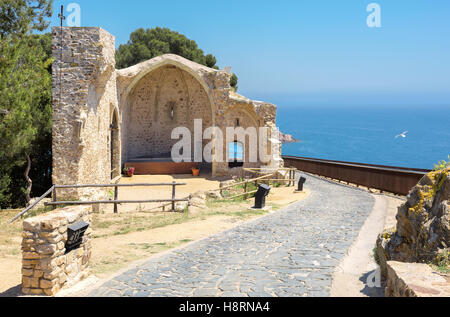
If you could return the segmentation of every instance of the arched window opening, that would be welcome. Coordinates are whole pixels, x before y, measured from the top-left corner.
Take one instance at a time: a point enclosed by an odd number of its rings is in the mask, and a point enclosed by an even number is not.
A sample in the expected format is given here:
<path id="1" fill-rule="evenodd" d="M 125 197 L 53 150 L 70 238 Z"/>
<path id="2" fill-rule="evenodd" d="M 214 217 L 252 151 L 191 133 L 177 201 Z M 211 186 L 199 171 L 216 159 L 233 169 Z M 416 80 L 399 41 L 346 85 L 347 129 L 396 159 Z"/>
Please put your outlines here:
<path id="1" fill-rule="evenodd" d="M 229 168 L 234 168 L 241 167 L 244 165 L 243 158 L 243 144 L 239 142 L 235 141 L 229 144 L 228 157 L 229 164 Z"/>

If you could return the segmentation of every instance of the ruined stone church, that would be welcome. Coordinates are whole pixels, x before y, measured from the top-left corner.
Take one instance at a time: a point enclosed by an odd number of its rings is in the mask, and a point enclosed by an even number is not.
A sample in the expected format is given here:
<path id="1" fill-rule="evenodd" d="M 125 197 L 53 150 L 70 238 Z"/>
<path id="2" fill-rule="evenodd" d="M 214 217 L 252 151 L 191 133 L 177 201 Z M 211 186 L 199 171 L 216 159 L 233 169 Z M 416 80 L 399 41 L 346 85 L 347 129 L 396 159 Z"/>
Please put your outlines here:
<path id="1" fill-rule="evenodd" d="M 193 126 L 194 119 L 202 119 L 203 127 L 217 127 L 225 132 L 226 127 L 237 125 L 245 129 L 249 127 L 268 127 L 271 134 L 267 143 L 258 145 L 266 147 L 271 157 L 270 162 L 249 163 L 248 146 L 244 144 L 242 164 L 237 168 L 254 167 L 278 168 L 283 164 L 280 158 L 281 146 L 274 138 L 277 132 L 276 123 L 276 105 L 250 100 L 232 91 L 229 71 L 212 69 L 172 54 L 163 55 L 122 70 L 115 70 L 115 38 L 103 29 L 96 27 L 54 27 L 52 31 L 53 69 L 53 184 L 107 184 L 114 178 L 120 175 L 124 166 L 139 166 L 137 172 L 153 174 L 162 173 L 170 174 L 183 173 L 188 166 L 172 162 L 170 156 L 171 148 L 178 141 L 171 138 L 172 129 L 182 126 L 187 127 L 194 135 Z M 213 176 L 231 175 L 237 167 L 214 158 L 211 163 L 201 162 L 199 167 Z M 228 153 L 230 145 L 224 144 L 223 153 Z M 212 140 L 203 140 L 203 147 Z"/>

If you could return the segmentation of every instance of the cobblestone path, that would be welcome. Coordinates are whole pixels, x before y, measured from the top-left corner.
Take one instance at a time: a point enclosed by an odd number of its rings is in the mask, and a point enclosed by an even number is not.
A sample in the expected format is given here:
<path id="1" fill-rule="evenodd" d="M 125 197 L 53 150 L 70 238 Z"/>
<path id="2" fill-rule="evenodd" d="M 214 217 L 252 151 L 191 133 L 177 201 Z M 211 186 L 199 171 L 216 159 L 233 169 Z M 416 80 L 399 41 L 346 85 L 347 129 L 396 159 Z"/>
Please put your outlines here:
<path id="1" fill-rule="evenodd" d="M 333 271 L 356 238 L 360 229 L 373 208 L 374 198 L 367 192 L 335 184 L 306 174 L 307 181 L 306 186 L 311 193 L 307 198 L 292 205 L 283 210 L 197 242 L 193 243 L 186 247 L 149 260 L 140 266 L 108 281 L 100 287 L 91 292 L 89 296 L 130 296 L 145 297 L 192 296 L 196 297 L 211 296 L 244 296 L 257 297 L 280 296 L 328 296 Z"/>

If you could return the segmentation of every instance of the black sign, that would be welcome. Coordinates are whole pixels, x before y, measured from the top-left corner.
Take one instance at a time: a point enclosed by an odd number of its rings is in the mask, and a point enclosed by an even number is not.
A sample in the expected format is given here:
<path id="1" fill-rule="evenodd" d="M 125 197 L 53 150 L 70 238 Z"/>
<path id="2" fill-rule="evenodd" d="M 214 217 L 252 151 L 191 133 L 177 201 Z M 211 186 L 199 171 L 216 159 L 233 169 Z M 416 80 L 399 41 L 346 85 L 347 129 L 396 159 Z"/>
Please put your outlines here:
<path id="1" fill-rule="evenodd" d="M 306 178 L 302 177 L 299 179 L 298 186 L 298 191 L 303 191 L 303 187 L 306 181 Z"/>
<path id="2" fill-rule="evenodd" d="M 266 195 L 267 196 L 268 196 L 271 188 L 268 186 L 264 184 L 262 185 L 260 185 L 256 194 L 255 195 L 255 204 L 254 208 L 257 209 L 261 209 L 265 208 Z"/>
<path id="3" fill-rule="evenodd" d="M 80 247 L 84 233 L 88 229 L 89 225 L 89 224 L 83 221 L 80 221 L 68 227 L 67 234 L 68 234 L 68 238 L 66 244 L 65 243 L 66 253 L 67 253 Z"/>

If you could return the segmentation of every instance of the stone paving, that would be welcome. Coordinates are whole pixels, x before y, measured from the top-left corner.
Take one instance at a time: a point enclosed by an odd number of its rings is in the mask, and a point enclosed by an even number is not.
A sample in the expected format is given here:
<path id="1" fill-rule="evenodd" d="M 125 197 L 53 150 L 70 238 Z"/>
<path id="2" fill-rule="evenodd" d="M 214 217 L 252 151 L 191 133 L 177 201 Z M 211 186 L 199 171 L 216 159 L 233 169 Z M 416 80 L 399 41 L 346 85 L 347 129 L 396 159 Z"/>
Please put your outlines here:
<path id="1" fill-rule="evenodd" d="M 283 210 L 191 244 L 184 248 L 173 251 L 149 260 L 140 266 L 110 280 L 91 292 L 89 296 L 180 297 L 204 297 L 213 296 L 236 297 L 262 297 L 329 296 L 333 272 L 357 236 L 360 229 L 374 206 L 374 198 L 367 192 L 333 183 L 308 175 L 304 175 L 307 179 L 306 186 L 311 193 L 307 198 L 292 205 Z"/>

